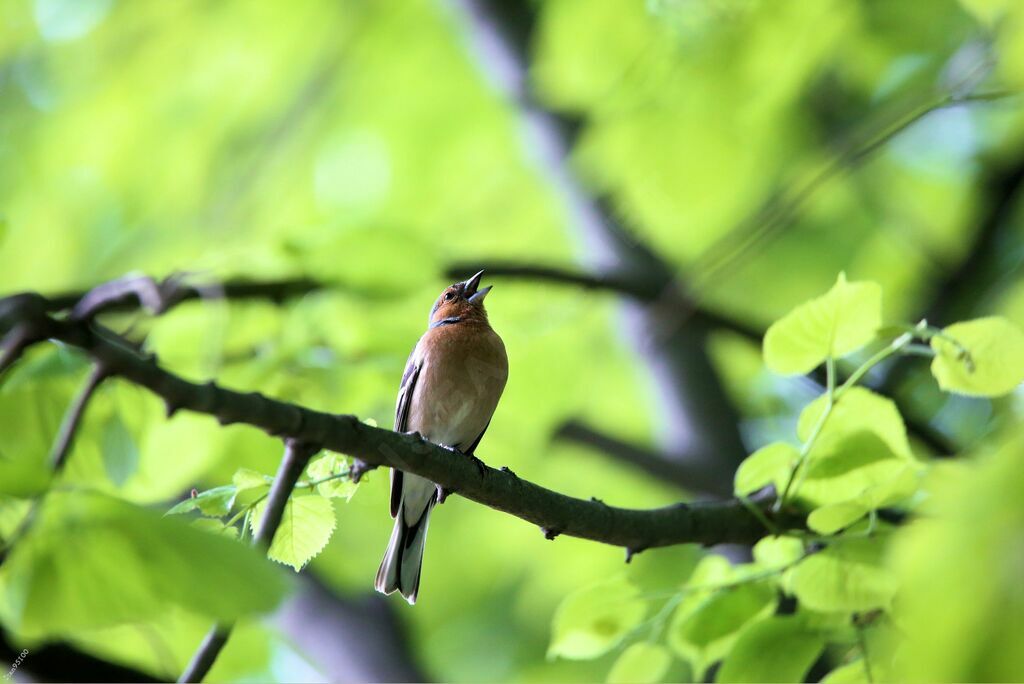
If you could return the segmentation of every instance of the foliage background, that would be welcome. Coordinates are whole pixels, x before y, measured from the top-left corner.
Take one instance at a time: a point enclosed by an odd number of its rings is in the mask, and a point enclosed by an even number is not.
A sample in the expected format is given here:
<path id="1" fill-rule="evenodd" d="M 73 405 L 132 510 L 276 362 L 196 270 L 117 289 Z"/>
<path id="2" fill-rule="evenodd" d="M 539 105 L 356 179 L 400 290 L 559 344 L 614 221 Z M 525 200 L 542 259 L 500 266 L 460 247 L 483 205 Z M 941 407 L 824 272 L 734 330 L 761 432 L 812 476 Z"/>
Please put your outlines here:
<path id="1" fill-rule="evenodd" d="M 0 5 L 0 289 L 52 292 L 82 288 L 135 270 L 160 277 L 180 269 L 209 277 L 311 275 L 335 286 L 290 305 L 197 303 L 153 321 L 137 321 L 164 363 L 181 374 L 390 424 L 398 379 L 450 263 L 496 258 L 534 263 L 590 262 L 593 256 L 524 140 L 518 110 L 490 87 L 470 43 L 475 23 L 454 3 L 303 0 L 297 3 L 16 0 Z M 541 105 L 581 122 L 571 166 L 635 233 L 687 276 L 700 273 L 709 248 L 783 189 L 801 187 L 848 142 L 952 91 L 1014 90 L 1024 84 L 1024 15 L 1013 2 L 971 1 L 554 0 L 525 6 L 537 18 L 530 49 L 530 86 Z M 838 271 L 882 283 L 886 321 L 915 321 L 934 300 L 950 306 L 948 321 L 997 312 L 1024 326 L 1019 185 L 997 183 L 1024 168 L 1024 119 L 1018 98 L 934 110 L 893 138 L 863 164 L 847 164 L 783 222 L 777 237 L 704 283 L 698 293 L 707 307 L 760 328 L 831 285 Z M 565 418 L 582 417 L 629 441 L 658 446 L 667 432 L 651 374 L 622 330 L 621 306 L 611 295 L 501 281 L 488 301 L 490 317 L 509 349 L 511 380 L 479 455 L 561 492 L 624 506 L 655 507 L 680 498 L 674 486 L 550 437 Z M 454 497 L 435 515 L 420 605 L 393 607 L 410 633 L 412 658 L 429 677 L 447 681 L 585 681 L 604 677 L 612 657 L 589 662 L 545 659 L 552 614 L 567 592 L 623 570 L 621 551 L 567 538 L 553 543 L 520 521 Z M 223 484 L 240 466 L 273 473 L 280 443 L 254 431 L 182 414 L 167 422 L 158 401 L 119 381 L 104 387 L 92 407 L 63 479 L 161 509 L 191 489 Z M 1022 510 L 1006 479 L 981 473 L 954 477 L 949 499 L 964 527 L 901 545 L 898 561 L 944 619 L 922 621 L 951 662 L 936 662 L 923 679 L 1024 676 L 1020 660 L 986 670 L 975 663 L 989 632 L 1011 645 L 1024 626 L 996 581 L 981 614 L 960 615 L 993 574 L 1019 567 L 1019 536 L 981 540 L 969 531 L 1005 518 L 1020 532 Z M 0 387 L 0 454 L 42 459 L 86 366 L 71 353 L 38 352 Z M 160 613 L 144 624 L 87 630 L 55 616 L 74 607 L 58 606 L 42 634 L 164 678 L 179 671 L 208 623 L 189 613 Z M 807 389 L 764 370 L 757 345 L 724 332 L 710 340 L 716 366 L 741 412 L 747 448 L 791 437 Z M 387 477 L 374 472 L 349 504 L 337 507 L 337 532 L 307 571 L 344 597 L 367 592 L 388 535 Z M 998 401 L 942 396 L 919 377 L 920 365 L 894 390 L 971 458 L 1019 438 L 1020 392 Z M 213 677 L 224 681 L 317 677 L 317 664 L 269 622 L 255 622 L 234 637 Z M 673 587 L 686 576 L 701 551 L 679 548 L 641 554 L 627 570 L 647 586 Z M 0 531 L 9 534 L 22 504 L 9 497 L 0 504 Z M 1003 445 L 1004 461 L 1007 474 L 1019 473 L 1019 451 Z M 961 282 L 945 282 L 965 262 L 973 265 Z M 980 627 L 945 631 L 970 619 Z"/>

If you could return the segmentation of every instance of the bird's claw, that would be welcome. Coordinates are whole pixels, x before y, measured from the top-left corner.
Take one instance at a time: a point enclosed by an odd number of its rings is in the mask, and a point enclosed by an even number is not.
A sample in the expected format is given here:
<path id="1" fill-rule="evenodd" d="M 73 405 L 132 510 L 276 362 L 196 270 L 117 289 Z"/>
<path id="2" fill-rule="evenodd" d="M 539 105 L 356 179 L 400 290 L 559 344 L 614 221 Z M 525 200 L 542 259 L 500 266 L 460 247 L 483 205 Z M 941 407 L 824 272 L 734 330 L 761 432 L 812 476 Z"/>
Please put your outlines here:
<path id="1" fill-rule="evenodd" d="M 513 470 L 506 466 L 501 466 L 500 471 L 506 473 L 517 479 L 519 479 L 517 475 Z"/>

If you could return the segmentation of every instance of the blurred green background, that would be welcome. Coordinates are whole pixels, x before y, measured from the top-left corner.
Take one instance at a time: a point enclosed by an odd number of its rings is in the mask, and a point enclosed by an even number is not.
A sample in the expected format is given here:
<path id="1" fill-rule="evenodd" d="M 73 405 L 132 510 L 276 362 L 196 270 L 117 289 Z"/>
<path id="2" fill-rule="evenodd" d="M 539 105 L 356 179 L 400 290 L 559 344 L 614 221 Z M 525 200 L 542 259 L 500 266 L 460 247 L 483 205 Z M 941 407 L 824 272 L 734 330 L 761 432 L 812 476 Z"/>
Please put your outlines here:
<path id="1" fill-rule="evenodd" d="M 0 292 L 79 290 L 132 271 L 160 277 L 182 270 L 202 281 L 310 276 L 330 287 L 285 304 L 193 302 L 158 318 L 121 315 L 113 327 L 134 329 L 174 372 L 390 425 L 401 370 L 452 264 L 589 265 L 607 263 L 554 176 L 564 171 L 691 289 L 701 311 L 733 322 L 691 341 L 710 358 L 747 450 L 792 434 L 799 407 L 814 396 L 803 383 L 774 377 L 761 366 L 758 343 L 734 329 L 759 329 L 832 284 L 838 271 L 883 284 L 885 320 L 910 323 L 927 314 L 940 324 L 996 312 L 1024 326 L 1022 186 L 1024 175 L 1024 109 L 1013 93 L 1024 85 L 1024 10 L 1014 0 L 560 0 L 497 3 L 343 0 L 281 1 L 8 0 L 0 9 Z M 621 550 L 563 537 L 552 543 L 529 524 L 454 496 L 434 514 L 419 605 L 366 597 L 390 530 L 386 473 L 374 471 L 349 503 L 337 506 L 337 530 L 307 572 L 340 601 L 336 610 L 384 615 L 386 627 L 366 629 L 372 641 L 420 677 L 445 681 L 590 681 L 603 679 L 613 657 L 581 662 L 545 658 L 553 612 L 571 590 L 624 571 Z M 662 401 L 667 370 L 651 359 L 622 296 L 535 281 L 497 279 L 487 307 L 510 356 L 510 383 L 478 454 L 488 463 L 563 493 L 641 509 L 705 495 L 551 435 L 573 418 L 650 451 L 673 451 L 678 415 Z M 166 421 L 159 401 L 118 380 L 102 386 L 60 483 L 90 487 L 161 511 L 190 490 L 225 484 L 239 466 L 274 473 L 281 445 L 258 431 L 187 414 Z M 977 474 L 968 486 L 991 510 L 967 510 L 947 491 L 954 520 L 1011 521 L 1016 534 L 984 543 L 959 527 L 901 550 L 903 568 L 921 584 L 965 554 L 956 543 L 983 543 L 986 561 L 952 574 L 931 607 L 953 621 L 978 587 L 1019 577 L 1022 506 L 1004 478 Z M 209 622 L 185 609 L 155 611 L 146 621 L 112 626 L 68 618 L 75 606 L 56 605 L 31 634 L 6 633 L 18 645 L 46 638 L 164 680 L 178 675 Z M 71 351 L 39 348 L 0 387 L 0 455 L 42 459 L 87 365 Z M 921 378 L 924 364 L 910 366 L 887 386 L 908 413 L 955 453 L 977 454 L 1019 440 L 1020 393 L 995 401 L 943 396 Z M 396 671 L 331 669 L 292 625 L 300 617 L 245 622 L 212 675 L 222 681 L 388 678 Z M 944 643 L 953 655 L 924 679 L 1024 678 L 1021 660 L 978 670 L 985 643 L 979 627 Z M 642 553 L 627 568 L 637 582 L 664 590 L 683 581 L 702 551 L 684 547 Z M 505 30 L 526 57 L 526 103 L 501 89 L 500 66 L 480 45 Z M 1007 638 L 1024 637 L 1019 585 L 1014 604 L 994 588 L 988 613 L 970 617 Z M 523 108 L 550 113 L 572 153 L 563 166 L 547 157 Z M 361 628 L 307 633 L 344 657 Z M 0 532 L 10 536 L 26 504 L 0 498 Z M 117 572 L 116 556 L 99 554 L 96 572 Z M 1021 473 L 1019 450 L 1004 446 L 1001 457 Z M 763 229 L 769 234 L 741 253 L 742 239 Z"/>

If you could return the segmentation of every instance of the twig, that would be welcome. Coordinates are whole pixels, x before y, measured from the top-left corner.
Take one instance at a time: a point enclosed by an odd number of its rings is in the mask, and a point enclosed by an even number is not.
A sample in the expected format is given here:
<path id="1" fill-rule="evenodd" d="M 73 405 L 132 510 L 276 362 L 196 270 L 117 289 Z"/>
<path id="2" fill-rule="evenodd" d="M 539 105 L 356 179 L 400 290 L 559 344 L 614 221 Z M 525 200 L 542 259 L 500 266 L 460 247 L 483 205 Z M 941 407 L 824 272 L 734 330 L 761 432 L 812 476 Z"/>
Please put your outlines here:
<path id="1" fill-rule="evenodd" d="M 785 226 L 813 195 L 833 179 L 839 177 L 870 157 L 899 134 L 928 115 L 939 110 L 968 103 L 990 102 L 1019 95 L 1015 92 L 999 91 L 965 95 L 948 93 L 935 100 L 918 106 L 905 114 L 860 145 L 851 145 L 841 152 L 820 171 L 797 189 L 788 188 L 776 194 L 763 208 L 717 240 L 703 255 L 694 268 L 696 290 L 702 290 L 715 281 L 719 274 L 727 269 L 735 269 L 739 261 L 747 256 L 760 243 Z M 739 244 L 733 244 L 738 238 Z"/>
<path id="2" fill-rule="evenodd" d="M 656 299 L 659 293 L 650 291 L 631 278 L 610 273 L 593 273 L 570 267 L 550 266 L 542 266 L 513 262 L 493 261 L 489 260 L 484 262 L 456 263 L 449 265 L 445 270 L 445 276 L 455 279 L 465 278 L 483 269 L 488 278 L 496 277 L 514 279 L 521 279 L 576 286 L 589 290 L 600 290 L 623 294 L 648 302 Z"/>
<path id="3" fill-rule="evenodd" d="M 736 500 L 675 505 L 653 510 L 623 509 L 561 495 L 503 471 L 481 467 L 451 451 L 427 442 L 416 434 L 401 434 L 363 424 L 356 416 L 328 414 L 265 397 L 258 393 L 242 393 L 220 387 L 216 383 L 194 384 L 162 368 L 153 357 L 144 356 L 109 331 L 101 332 L 82 322 L 55 319 L 27 305 L 0 299 L 0 325 L 13 320 L 26 325 L 32 344 L 50 338 L 80 348 L 112 374 L 145 388 L 164 400 L 170 412 L 182 409 L 214 416 L 223 424 L 243 423 L 260 428 L 273 435 L 292 438 L 352 456 L 372 466 L 392 466 L 424 477 L 465 497 L 559 533 L 628 548 L 647 548 L 686 543 L 712 544 L 753 542 L 765 535 L 763 524 Z M 803 526 L 803 520 L 768 515 L 780 529 Z M 763 497 L 754 501 L 766 511 L 771 500 Z"/>
<path id="4" fill-rule="evenodd" d="M 307 444 L 293 439 L 287 439 L 285 452 L 270 490 L 262 518 L 253 538 L 253 546 L 266 550 L 270 545 L 282 519 L 286 505 L 295 485 L 309 461 L 318 449 Z M 179 679 L 178 682 L 201 682 L 210 669 L 229 638 L 233 625 L 229 624 L 218 624 L 210 629 Z"/>
<path id="5" fill-rule="evenodd" d="M 0 354 L 0 376 L 18 361 L 30 341 L 26 330 L 21 326 L 16 326 L 5 336 L 2 342 L 2 354 Z"/>
<path id="6" fill-rule="evenodd" d="M 77 311 L 76 317 L 81 318 L 86 311 L 90 316 L 117 311 L 132 311 L 141 305 L 159 312 L 163 312 L 183 302 L 214 297 L 232 300 L 264 300 L 279 303 L 331 287 L 331 285 L 309 278 L 300 277 L 265 281 L 231 280 L 221 283 L 198 285 L 187 284 L 178 276 L 172 276 L 158 284 L 150 278 L 140 276 L 111 281 L 118 286 L 103 289 L 97 288 L 87 291 L 67 292 L 46 298 L 46 310 L 52 313 L 73 309 Z"/>
<path id="7" fill-rule="evenodd" d="M 107 376 L 107 372 L 101 364 L 96 364 L 91 371 L 79 393 L 70 407 L 61 425 L 58 435 L 51 452 L 50 462 L 55 473 L 61 470 L 69 453 L 86 408 L 98 387 Z"/>
<path id="8" fill-rule="evenodd" d="M 603 432 L 576 419 L 569 419 L 556 428 L 551 439 L 584 445 L 621 462 L 634 466 L 662 481 L 667 481 L 688 491 L 706 493 L 727 498 L 731 493 L 731 483 L 722 483 L 719 478 L 709 476 L 707 472 L 694 464 L 699 463 L 700 459 L 687 458 L 676 454 L 665 454 L 621 439 Z"/>

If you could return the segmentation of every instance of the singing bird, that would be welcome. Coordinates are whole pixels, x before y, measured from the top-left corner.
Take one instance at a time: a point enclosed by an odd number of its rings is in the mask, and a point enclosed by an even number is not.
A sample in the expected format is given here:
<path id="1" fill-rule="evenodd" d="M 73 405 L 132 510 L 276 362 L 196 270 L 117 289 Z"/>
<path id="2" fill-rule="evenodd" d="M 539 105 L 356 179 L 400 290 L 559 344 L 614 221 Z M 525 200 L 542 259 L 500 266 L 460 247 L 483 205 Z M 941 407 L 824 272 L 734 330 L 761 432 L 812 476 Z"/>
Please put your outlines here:
<path id="1" fill-rule="evenodd" d="M 479 288 L 483 270 L 465 281 L 453 284 L 442 292 L 432 309 L 428 328 L 412 351 L 406 366 L 398 395 L 394 430 L 401 432 L 415 431 L 431 442 L 451 448 L 471 457 L 487 429 L 507 380 L 508 364 L 504 343 L 489 324 L 483 301 L 492 287 Z M 392 468 L 391 479 L 390 512 L 395 521 L 389 544 L 376 576 L 375 588 L 386 595 L 398 590 L 411 605 L 418 597 L 424 548 L 430 513 L 440 496 L 439 488 L 428 479 Z"/>

